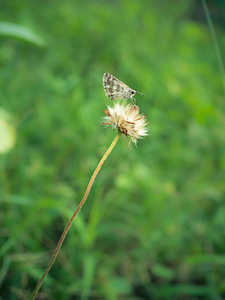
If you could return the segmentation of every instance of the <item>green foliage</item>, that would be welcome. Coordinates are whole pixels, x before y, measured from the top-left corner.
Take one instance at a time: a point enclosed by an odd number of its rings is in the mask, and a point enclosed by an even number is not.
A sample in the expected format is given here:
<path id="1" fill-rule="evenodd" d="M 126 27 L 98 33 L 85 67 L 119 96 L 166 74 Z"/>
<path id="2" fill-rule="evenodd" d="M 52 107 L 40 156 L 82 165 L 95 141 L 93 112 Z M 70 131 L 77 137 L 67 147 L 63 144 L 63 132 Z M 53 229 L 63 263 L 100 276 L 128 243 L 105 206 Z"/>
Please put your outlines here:
<path id="1" fill-rule="evenodd" d="M 0 218 L 1 222 L 0 245 L 0 294 L 3 299 L 27 299 L 41 276 L 64 227 L 81 199 L 96 165 L 116 134 L 111 129 L 101 126 L 99 120 L 104 115 L 105 103 L 110 103 L 103 90 L 102 77 L 104 72 L 110 72 L 136 90 L 146 93 L 147 97 L 136 96 L 137 104 L 149 120 L 151 135 L 138 143 L 138 148 L 127 148 L 128 140 L 123 136 L 103 167 L 84 206 L 70 230 L 59 255 L 41 290 L 40 299 L 140 299 L 222 299 L 225 295 L 225 273 L 224 186 L 225 162 L 224 137 L 224 98 L 222 81 L 209 29 L 206 24 L 195 22 L 189 17 L 193 9 L 188 1 L 83 1 L 61 0 L 52 1 L 2 0 L 0 4 L 0 21 L 17 24 L 34 35 L 29 44 L 22 36 L 18 39 L 18 30 L 9 36 L 0 35 L 0 99 L 1 107 L 9 116 L 16 135 L 16 144 L 9 152 L 0 154 Z M 225 51 L 224 28 L 218 27 L 216 31 L 221 53 Z M 45 47 L 36 47 L 39 41 L 45 41 Z"/>

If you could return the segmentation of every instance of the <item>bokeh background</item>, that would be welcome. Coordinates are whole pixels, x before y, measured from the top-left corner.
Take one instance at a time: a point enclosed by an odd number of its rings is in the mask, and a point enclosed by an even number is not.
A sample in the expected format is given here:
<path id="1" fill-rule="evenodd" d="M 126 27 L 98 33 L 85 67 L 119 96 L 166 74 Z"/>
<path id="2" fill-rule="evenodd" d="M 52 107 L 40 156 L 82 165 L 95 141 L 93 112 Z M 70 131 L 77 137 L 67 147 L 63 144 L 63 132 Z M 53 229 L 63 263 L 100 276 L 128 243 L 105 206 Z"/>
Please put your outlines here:
<path id="1" fill-rule="evenodd" d="M 138 143 L 138 147 L 128 147 L 129 139 L 122 137 L 101 170 L 85 205 L 73 223 L 57 259 L 41 289 L 38 299 L 128 299 L 132 300 L 151 299 L 225 299 L 225 204 L 224 200 L 225 186 L 225 88 L 223 67 L 225 48 L 225 1 L 206 1 L 212 20 L 211 24 L 204 1 L 148 1 L 58 0 L 52 1 L 0 0 L 0 153 L 0 299 L 28 299 L 48 262 L 63 229 L 84 194 L 88 182 L 97 164 L 117 133 L 110 128 L 104 128 L 100 122 L 107 104 L 113 104 L 105 95 L 102 82 L 103 72 L 109 72 L 133 88 L 148 96 L 136 95 L 136 103 L 148 118 L 151 135 Z M 210 25 L 214 28 L 217 41 L 211 36 Z"/>

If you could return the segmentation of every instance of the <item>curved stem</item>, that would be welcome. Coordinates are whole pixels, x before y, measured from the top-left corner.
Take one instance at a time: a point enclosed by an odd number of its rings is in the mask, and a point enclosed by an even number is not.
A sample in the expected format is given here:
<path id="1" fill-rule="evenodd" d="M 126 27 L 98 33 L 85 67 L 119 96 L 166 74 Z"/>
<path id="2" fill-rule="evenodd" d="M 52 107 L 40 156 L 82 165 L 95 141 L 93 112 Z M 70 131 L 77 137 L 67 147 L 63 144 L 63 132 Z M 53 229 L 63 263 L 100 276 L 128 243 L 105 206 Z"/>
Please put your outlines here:
<path id="1" fill-rule="evenodd" d="M 52 256 L 42 276 L 32 294 L 32 295 L 31 299 L 34 300 L 35 299 L 40 288 L 43 283 L 44 280 L 51 268 L 59 252 L 64 240 L 71 225 L 73 221 L 85 202 L 89 194 L 90 190 L 97 175 L 103 164 L 112 150 L 116 144 L 121 134 L 119 131 L 108 149 L 100 161 L 93 174 L 90 180 L 83 198 L 77 208 L 68 222 L 61 236 Z"/>

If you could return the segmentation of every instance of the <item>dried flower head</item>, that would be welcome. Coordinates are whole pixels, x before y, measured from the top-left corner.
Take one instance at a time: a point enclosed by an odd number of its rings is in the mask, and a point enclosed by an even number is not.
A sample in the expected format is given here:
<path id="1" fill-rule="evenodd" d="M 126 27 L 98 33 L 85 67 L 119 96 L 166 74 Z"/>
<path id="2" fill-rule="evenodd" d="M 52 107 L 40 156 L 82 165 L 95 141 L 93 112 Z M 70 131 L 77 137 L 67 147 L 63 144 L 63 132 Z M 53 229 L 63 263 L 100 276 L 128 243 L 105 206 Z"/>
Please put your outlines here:
<path id="1" fill-rule="evenodd" d="M 118 102 L 114 104 L 114 107 L 107 106 L 107 108 L 105 111 L 106 115 L 107 115 L 102 123 L 102 124 L 107 125 L 112 125 L 113 129 L 118 128 L 118 131 L 125 134 L 126 136 L 130 136 L 132 141 L 136 146 L 137 140 L 138 139 L 142 138 L 147 135 L 148 135 L 148 130 L 147 125 L 146 116 L 139 114 L 139 107 L 136 105 L 132 105 L 130 104 L 126 105 Z"/>

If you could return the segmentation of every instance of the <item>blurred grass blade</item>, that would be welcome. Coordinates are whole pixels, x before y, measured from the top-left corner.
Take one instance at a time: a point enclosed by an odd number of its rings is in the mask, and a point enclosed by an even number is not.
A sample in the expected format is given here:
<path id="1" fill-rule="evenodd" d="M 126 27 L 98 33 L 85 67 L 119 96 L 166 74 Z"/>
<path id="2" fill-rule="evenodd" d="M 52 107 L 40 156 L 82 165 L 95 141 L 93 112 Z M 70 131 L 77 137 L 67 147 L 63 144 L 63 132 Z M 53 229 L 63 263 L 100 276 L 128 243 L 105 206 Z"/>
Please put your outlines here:
<path id="1" fill-rule="evenodd" d="M 1 107 L 0 109 L 0 142 L 1 140 L 0 147 L 0 154 L 2 153 L 6 153 L 12 149 L 14 147 L 16 139 L 16 132 L 15 128 L 13 124 L 11 115 L 3 109 Z"/>
<path id="2" fill-rule="evenodd" d="M 209 11 L 207 4 L 205 0 L 202 0 L 202 3 L 208 25 L 210 30 L 213 42 L 214 47 L 216 54 L 218 62 L 219 68 L 221 75 L 223 85 L 224 93 L 225 95 L 225 71 L 222 57 L 220 49 L 216 35 L 214 27 Z"/>
<path id="3" fill-rule="evenodd" d="M 10 260 L 9 257 L 5 257 L 3 260 L 3 261 L 0 271 L 0 287 L 1 287 L 4 281 L 4 279 L 6 276 L 9 269 L 10 264 Z"/>
<path id="4" fill-rule="evenodd" d="M 45 41 L 39 36 L 36 34 L 30 29 L 21 25 L 13 23 L 7 22 L 0 22 L 0 35 L 14 37 L 14 38 L 18 38 L 36 45 L 40 47 L 42 47 L 45 45 Z"/>

